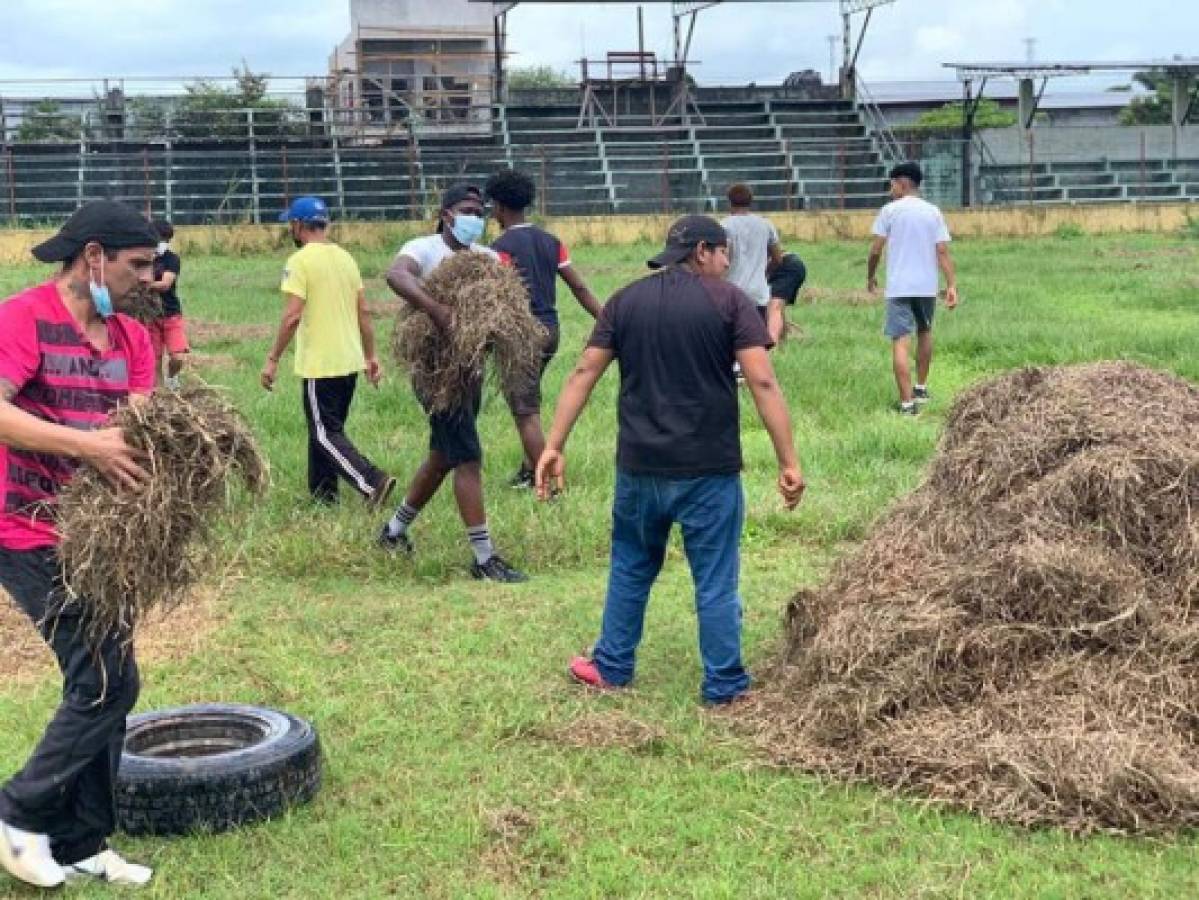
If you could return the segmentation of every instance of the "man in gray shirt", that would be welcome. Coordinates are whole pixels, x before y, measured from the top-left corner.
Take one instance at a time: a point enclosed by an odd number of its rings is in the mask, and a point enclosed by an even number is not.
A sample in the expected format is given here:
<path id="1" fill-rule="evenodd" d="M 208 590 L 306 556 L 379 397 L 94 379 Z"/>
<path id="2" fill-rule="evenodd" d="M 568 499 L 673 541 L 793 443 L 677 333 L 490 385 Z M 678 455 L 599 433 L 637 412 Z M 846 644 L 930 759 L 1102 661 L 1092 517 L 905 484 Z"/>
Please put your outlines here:
<path id="1" fill-rule="evenodd" d="M 766 219 L 751 212 L 753 194 L 748 185 L 737 183 L 729 188 L 727 194 L 730 205 L 730 215 L 721 221 L 729 240 L 730 267 L 726 278 L 750 297 L 755 303 L 766 324 L 771 341 L 777 344 L 783 331 L 782 301 L 772 296 L 766 274 L 783 260 L 779 236 L 773 224 Z"/>

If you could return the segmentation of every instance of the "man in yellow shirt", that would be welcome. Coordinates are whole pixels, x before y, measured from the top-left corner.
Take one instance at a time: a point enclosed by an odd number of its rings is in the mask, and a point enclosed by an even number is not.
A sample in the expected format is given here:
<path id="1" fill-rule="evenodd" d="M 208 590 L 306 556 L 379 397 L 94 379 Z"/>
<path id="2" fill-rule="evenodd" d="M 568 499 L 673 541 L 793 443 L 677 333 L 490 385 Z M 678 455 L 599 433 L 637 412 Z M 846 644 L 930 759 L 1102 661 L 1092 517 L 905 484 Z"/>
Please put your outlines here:
<path id="1" fill-rule="evenodd" d="M 279 219 L 288 223 L 291 235 L 298 249 L 288 260 L 282 283 L 285 306 L 279 329 L 260 376 L 263 388 L 273 390 L 280 357 L 296 335 L 295 372 L 302 380 L 304 409 L 308 427 L 308 484 L 312 498 L 328 504 L 336 499 L 340 475 L 374 507 L 386 502 L 396 482 L 362 455 L 343 432 L 360 371 L 377 387 L 382 373 L 375 351 L 373 326 L 366 305 L 364 287 L 358 267 L 351 255 L 328 239 L 329 209 L 319 197 L 298 197 Z"/>

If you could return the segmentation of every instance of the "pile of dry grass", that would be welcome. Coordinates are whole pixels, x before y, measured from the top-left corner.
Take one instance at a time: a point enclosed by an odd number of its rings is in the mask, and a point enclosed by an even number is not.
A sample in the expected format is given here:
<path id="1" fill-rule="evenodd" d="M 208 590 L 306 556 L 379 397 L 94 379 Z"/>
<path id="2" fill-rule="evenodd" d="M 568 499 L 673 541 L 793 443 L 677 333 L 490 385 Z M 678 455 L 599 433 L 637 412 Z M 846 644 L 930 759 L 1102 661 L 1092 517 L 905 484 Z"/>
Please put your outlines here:
<path id="1" fill-rule="evenodd" d="M 147 286 L 139 284 L 125 296 L 117 307 L 118 311 L 133 318 L 145 326 L 163 317 L 164 312 L 160 295 Z"/>
<path id="2" fill-rule="evenodd" d="M 441 331 L 428 316 L 403 305 L 393 333 L 393 352 L 398 364 L 410 372 L 416 390 L 433 413 L 454 410 L 484 376 L 486 357 L 492 356 L 494 372 L 505 390 L 518 390 L 537 376 L 547 332 L 530 311 L 528 292 L 517 271 L 481 253 L 460 252 L 443 261 L 424 282 L 425 291 L 451 310 L 452 324 L 448 333 Z"/>
<path id="3" fill-rule="evenodd" d="M 131 632 L 150 609 L 169 610 L 182 601 L 211 561 L 213 519 L 228 505 L 234 474 L 253 492 L 262 493 L 268 482 L 267 465 L 241 415 L 214 389 L 198 382 L 176 391 L 158 391 L 142 403 L 120 407 L 112 418 L 113 425 L 122 428 L 129 444 L 147 453 L 143 465 L 151 477 L 137 492 L 113 486 L 92 468 L 82 468 L 59 496 L 58 507 L 61 552 L 68 591 L 86 607 L 89 639 L 94 643 L 117 628 Z"/>
<path id="4" fill-rule="evenodd" d="M 1072 831 L 1160 832 L 1199 825 L 1199 498 L 1199 389 L 1178 378 L 1124 362 L 1026 369 L 980 384 L 956 402 L 926 482 L 882 518 L 862 548 L 840 563 L 824 588 L 799 593 L 789 605 L 786 652 L 752 716 L 763 744 L 779 762 L 890 786 L 1022 825 L 1057 825 Z"/>

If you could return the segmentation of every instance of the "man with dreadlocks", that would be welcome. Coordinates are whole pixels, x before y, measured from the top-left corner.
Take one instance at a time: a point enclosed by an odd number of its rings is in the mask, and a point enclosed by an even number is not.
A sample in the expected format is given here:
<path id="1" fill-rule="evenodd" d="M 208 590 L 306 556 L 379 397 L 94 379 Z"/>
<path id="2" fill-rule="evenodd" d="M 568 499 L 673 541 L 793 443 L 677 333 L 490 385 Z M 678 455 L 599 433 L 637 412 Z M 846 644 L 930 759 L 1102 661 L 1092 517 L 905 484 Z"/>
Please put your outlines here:
<path id="1" fill-rule="evenodd" d="M 38 261 L 62 264 L 57 276 L 0 304 L 0 470 L 4 479 L 4 502 L 0 517 L 0 584 L 36 625 L 55 654 L 64 677 L 63 698 L 38 745 L 22 769 L 0 788 L 0 864 L 13 876 L 35 886 L 54 887 L 69 879 L 90 877 L 123 884 L 146 884 L 152 870 L 126 862 L 106 844 L 116 825 L 114 788 L 124 740 L 126 717 L 139 695 L 139 676 L 128 633 L 120 629 L 104 636 L 98 645 L 86 641 L 85 604 L 66 595 L 57 548 L 59 537 L 49 513 L 56 495 L 80 462 L 94 467 L 113 482 L 132 490 L 148 477 L 119 429 L 104 426 L 116 404 L 154 390 L 156 361 L 147 329 L 113 309 L 134 287 L 150 285 L 158 236 L 147 220 L 129 207 L 110 201 L 95 201 L 80 208 L 54 237 L 32 249 Z"/>

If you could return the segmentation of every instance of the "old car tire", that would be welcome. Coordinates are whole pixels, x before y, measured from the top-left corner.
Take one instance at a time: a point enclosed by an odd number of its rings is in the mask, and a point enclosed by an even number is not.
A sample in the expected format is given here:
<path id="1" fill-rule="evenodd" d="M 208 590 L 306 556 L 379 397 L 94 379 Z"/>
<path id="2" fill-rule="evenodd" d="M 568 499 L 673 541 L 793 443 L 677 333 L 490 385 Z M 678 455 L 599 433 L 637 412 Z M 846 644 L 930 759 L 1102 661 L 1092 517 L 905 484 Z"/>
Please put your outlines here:
<path id="1" fill-rule="evenodd" d="M 276 710 L 241 705 L 207 704 L 144 713 L 130 717 L 116 788 L 119 827 L 129 834 L 180 834 L 198 830 L 215 832 L 271 817 L 314 796 L 321 783 L 321 755 L 318 734 L 309 722 Z"/>

